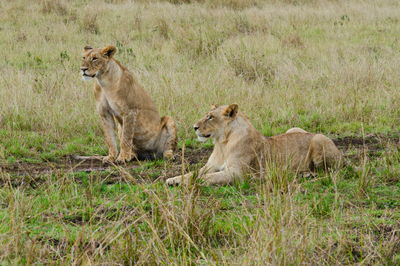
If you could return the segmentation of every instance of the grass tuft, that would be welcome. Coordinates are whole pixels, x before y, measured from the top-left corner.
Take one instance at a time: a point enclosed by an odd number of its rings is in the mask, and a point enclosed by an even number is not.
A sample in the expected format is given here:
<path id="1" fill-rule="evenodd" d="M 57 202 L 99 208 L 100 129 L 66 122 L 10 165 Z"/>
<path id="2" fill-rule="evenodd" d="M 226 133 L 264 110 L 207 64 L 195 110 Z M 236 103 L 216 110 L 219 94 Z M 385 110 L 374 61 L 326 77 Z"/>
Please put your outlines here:
<path id="1" fill-rule="evenodd" d="M 45 14 L 54 14 L 64 16 L 68 14 L 68 9 L 66 5 L 63 1 L 64 0 L 41 0 L 41 12 Z"/>

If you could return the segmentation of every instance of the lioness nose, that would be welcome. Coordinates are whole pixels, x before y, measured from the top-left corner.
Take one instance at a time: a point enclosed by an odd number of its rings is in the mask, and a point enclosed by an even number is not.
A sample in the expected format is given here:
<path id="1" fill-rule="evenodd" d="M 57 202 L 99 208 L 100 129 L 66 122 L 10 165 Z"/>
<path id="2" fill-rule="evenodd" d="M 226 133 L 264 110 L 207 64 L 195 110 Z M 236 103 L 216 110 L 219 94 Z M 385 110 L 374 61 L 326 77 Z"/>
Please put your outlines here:
<path id="1" fill-rule="evenodd" d="M 193 126 L 193 127 L 195 131 L 200 128 L 196 125 Z"/>
<path id="2" fill-rule="evenodd" d="M 85 71 L 89 69 L 86 67 L 80 67 L 80 70 Z"/>

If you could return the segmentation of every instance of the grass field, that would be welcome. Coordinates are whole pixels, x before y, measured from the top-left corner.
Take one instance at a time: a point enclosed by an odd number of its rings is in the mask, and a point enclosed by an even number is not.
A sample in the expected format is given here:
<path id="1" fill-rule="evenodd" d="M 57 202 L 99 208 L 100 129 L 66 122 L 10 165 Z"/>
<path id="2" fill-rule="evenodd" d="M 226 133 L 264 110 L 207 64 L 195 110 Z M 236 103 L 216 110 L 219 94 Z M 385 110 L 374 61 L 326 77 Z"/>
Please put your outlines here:
<path id="1" fill-rule="evenodd" d="M 400 264 L 400 15 L 400 2 L 393 0 L 153 0 L 84 0 L 17 0 L 0 2 L 0 153 L 0 264 L 232 264 L 236 265 L 359 264 Z M 320 173 L 315 177 L 300 177 L 280 169 L 267 173 L 263 180 L 246 179 L 231 186 L 206 187 L 194 181 L 188 186 L 171 188 L 164 185 L 164 179 L 179 174 L 186 169 L 198 169 L 210 154 L 211 142 L 201 145 L 194 140 L 193 123 L 205 113 L 211 104 L 238 103 L 240 109 L 248 115 L 255 127 L 268 136 L 281 133 L 294 126 L 331 136 L 346 156 L 349 165 L 335 172 Z M 82 48 L 86 45 L 100 47 L 115 44 L 119 50 L 115 57 L 133 72 L 155 101 L 161 114 L 173 116 L 178 124 L 180 153 L 176 161 L 134 162 L 125 167 L 104 167 L 96 162 L 79 162 L 70 158 L 74 155 L 105 155 L 107 151 L 95 106 L 91 82 L 82 82 L 79 72 Z"/>

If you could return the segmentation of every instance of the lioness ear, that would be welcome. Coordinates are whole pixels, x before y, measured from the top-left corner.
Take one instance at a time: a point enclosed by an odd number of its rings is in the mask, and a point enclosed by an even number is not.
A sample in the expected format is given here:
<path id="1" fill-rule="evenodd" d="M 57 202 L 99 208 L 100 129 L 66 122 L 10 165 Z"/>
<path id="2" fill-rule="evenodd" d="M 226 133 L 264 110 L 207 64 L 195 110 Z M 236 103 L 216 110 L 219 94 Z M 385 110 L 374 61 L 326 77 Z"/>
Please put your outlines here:
<path id="1" fill-rule="evenodd" d="M 231 104 L 223 111 L 223 115 L 233 118 L 235 117 L 238 111 L 238 105 L 236 104 Z"/>
<path id="2" fill-rule="evenodd" d="M 115 46 L 109 45 L 102 49 L 101 53 L 107 57 L 110 58 L 112 58 L 115 53 L 116 53 L 117 49 Z"/>
<path id="3" fill-rule="evenodd" d="M 214 104 L 211 105 L 211 110 L 215 110 L 214 109 L 218 108 L 218 105 Z"/>
<path id="4" fill-rule="evenodd" d="M 84 51 L 92 50 L 93 48 L 90 46 L 85 46 L 84 49 Z"/>

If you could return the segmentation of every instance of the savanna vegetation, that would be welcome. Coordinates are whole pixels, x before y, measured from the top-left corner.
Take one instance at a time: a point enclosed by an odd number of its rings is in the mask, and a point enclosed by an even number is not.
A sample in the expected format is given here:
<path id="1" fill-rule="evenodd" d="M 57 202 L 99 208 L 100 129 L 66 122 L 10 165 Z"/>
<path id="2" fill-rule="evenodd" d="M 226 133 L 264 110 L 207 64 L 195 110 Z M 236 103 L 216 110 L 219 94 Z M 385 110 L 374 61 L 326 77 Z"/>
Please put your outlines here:
<path id="1" fill-rule="evenodd" d="M 400 121 L 400 2 L 393 0 L 144 0 L 15 0 L 0 2 L 0 231 L 0 264 L 225 264 L 229 265 L 292 264 L 400 264 L 400 153 L 399 149 Z M 268 136 L 282 133 L 294 126 L 332 137 L 346 156 L 347 165 L 341 169 L 308 177 L 296 175 L 284 169 L 271 168 L 262 180 L 249 177 L 230 186 L 206 187 L 195 179 L 185 187 L 166 187 L 164 180 L 189 169 L 196 170 L 206 159 L 212 145 L 196 143 L 192 125 L 214 104 L 238 103 L 240 109 L 248 115 L 256 128 Z M 177 159 L 173 162 L 153 161 L 134 162 L 125 166 L 101 167 L 94 162 L 77 162 L 73 155 L 105 155 L 107 151 L 95 106 L 91 82 L 82 81 L 79 72 L 82 48 L 86 45 L 100 47 L 114 44 L 119 49 L 115 57 L 131 70 L 153 98 L 161 114 L 173 116 L 177 122 L 180 142 Z"/>

